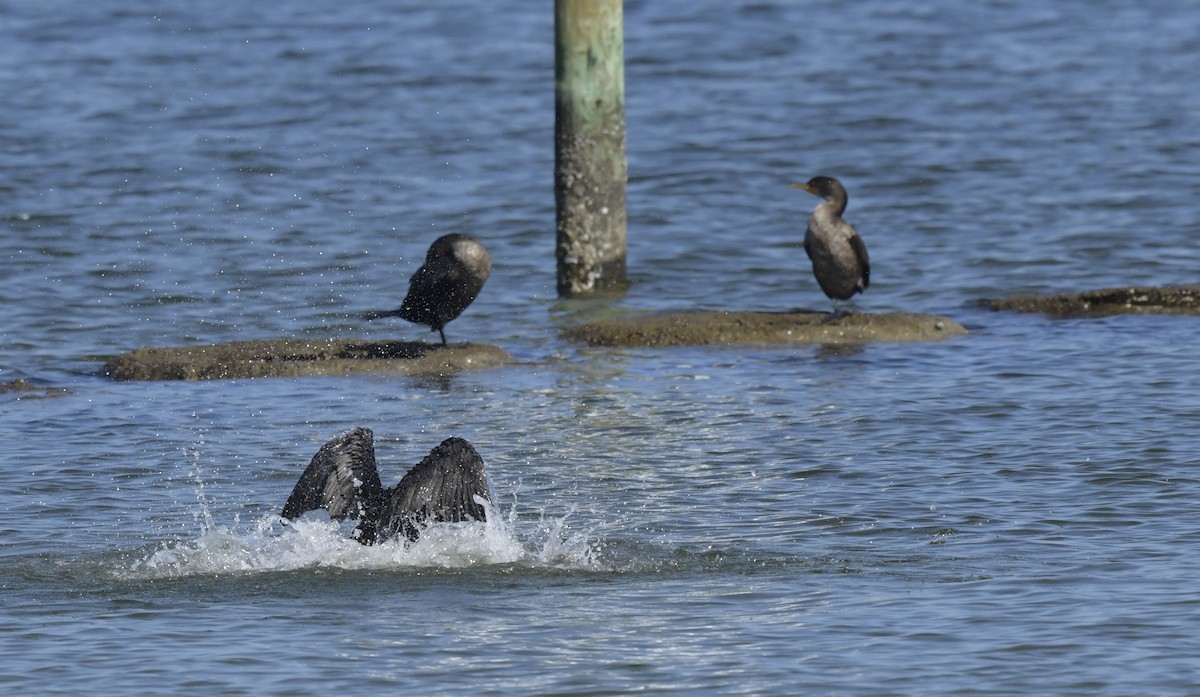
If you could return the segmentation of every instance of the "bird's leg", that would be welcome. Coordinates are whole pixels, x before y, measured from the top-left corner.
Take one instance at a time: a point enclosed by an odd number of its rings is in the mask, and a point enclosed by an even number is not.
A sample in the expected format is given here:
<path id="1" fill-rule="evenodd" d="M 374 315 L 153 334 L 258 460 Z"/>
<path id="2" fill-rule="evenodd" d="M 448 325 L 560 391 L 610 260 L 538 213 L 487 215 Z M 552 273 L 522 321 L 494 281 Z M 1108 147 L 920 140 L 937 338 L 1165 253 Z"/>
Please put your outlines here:
<path id="1" fill-rule="evenodd" d="M 444 328 L 440 327 L 438 329 L 441 338 L 442 346 L 445 347 L 447 346 L 447 341 L 444 332 Z"/>
<path id="2" fill-rule="evenodd" d="M 849 314 L 849 312 L 841 308 L 838 304 L 837 300 L 830 298 L 833 305 L 833 312 L 822 321 L 827 322 L 834 322 L 844 317 Z"/>

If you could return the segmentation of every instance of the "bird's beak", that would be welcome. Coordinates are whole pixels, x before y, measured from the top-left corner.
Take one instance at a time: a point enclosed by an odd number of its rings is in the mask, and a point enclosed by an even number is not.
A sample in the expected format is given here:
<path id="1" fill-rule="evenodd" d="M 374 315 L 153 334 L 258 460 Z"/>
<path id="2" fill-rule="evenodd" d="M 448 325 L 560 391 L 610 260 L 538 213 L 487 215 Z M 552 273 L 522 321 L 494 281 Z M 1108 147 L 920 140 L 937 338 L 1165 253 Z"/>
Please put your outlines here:
<path id="1" fill-rule="evenodd" d="M 817 193 L 814 188 L 805 183 L 791 183 L 789 186 L 792 188 L 804 190 L 812 194 L 817 195 Z"/>

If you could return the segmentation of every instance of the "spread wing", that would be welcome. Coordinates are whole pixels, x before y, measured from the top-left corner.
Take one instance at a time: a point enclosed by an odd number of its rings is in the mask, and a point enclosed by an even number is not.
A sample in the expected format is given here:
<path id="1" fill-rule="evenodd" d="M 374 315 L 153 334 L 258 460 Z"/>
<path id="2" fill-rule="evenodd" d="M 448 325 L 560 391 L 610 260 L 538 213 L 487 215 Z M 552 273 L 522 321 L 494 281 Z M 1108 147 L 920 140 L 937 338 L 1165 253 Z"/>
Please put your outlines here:
<path id="1" fill-rule="evenodd" d="M 334 437 L 317 452 L 295 486 L 281 513 L 283 518 L 294 519 L 308 511 L 325 508 L 333 519 L 354 518 L 370 518 L 369 509 L 379 500 L 382 490 L 374 455 L 373 432 L 366 428 L 357 428 Z"/>
<path id="2" fill-rule="evenodd" d="M 409 471 L 394 488 L 387 492 L 386 509 L 380 526 L 384 535 L 400 533 L 411 539 L 415 539 L 421 526 L 435 522 L 484 521 L 486 516 L 484 506 L 476 501 L 476 497 L 489 501 L 493 500 L 488 483 L 482 458 L 468 441 L 454 437 L 445 440 Z"/>

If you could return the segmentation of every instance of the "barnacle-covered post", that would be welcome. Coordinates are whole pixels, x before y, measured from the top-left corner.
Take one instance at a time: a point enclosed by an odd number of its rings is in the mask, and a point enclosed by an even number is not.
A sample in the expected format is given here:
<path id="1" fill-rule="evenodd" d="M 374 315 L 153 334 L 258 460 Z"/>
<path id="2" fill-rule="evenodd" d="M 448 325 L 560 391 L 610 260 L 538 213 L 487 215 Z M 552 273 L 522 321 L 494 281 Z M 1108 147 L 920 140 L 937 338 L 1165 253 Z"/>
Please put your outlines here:
<path id="1" fill-rule="evenodd" d="M 624 286 L 626 267 L 626 194 L 627 172 L 624 108 L 623 23 L 622 0 L 555 0 L 556 95 L 555 166 L 557 289 L 560 297 L 574 296 Z"/>

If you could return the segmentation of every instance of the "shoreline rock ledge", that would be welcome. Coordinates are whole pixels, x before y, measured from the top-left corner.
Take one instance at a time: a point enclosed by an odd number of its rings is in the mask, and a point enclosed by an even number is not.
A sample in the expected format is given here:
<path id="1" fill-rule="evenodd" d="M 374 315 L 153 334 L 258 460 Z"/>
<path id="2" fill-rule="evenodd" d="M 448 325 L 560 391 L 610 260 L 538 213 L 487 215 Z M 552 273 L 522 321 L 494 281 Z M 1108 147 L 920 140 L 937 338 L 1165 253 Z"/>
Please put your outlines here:
<path id="1" fill-rule="evenodd" d="M 982 301 L 985 306 L 994 311 L 1008 311 L 1040 313 L 1055 317 L 1100 317 L 1121 314 L 1177 314 L 1200 315 L 1200 285 L 1160 287 L 1129 287 L 1102 289 L 1073 293 L 1042 295 L 1026 294 Z"/>
<path id="2" fill-rule="evenodd" d="M 101 373 L 117 381 L 152 381 L 324 376 L 381 373 L 421 376 L 444 376 L 461 372 L 502 366 L 514 362 L 510 355 L 498 347 L 484 344 L 458 343 L 445 347 L 420 341 L 387 341 L 351 339 L 278 339 L 185 347 L 141 348 L 108 359 Z"/>
<path id="3" fill-rule="evenodd" d="M 935 341 L 966 334 L 967 330 L 959 323 L 946 317 L 911 313 L 851 313 L 834 319 L 829 313 L 804 311 L 782 312 L 720 311 L 688 311 L 629 318 L 609 319 L 577 325 L 561 331 L 562 338 L 594 346 L 617 347 L 652 347 L 717 344 L 800 344 L 849 345 L 879 342 L 904 342 Z"/>

